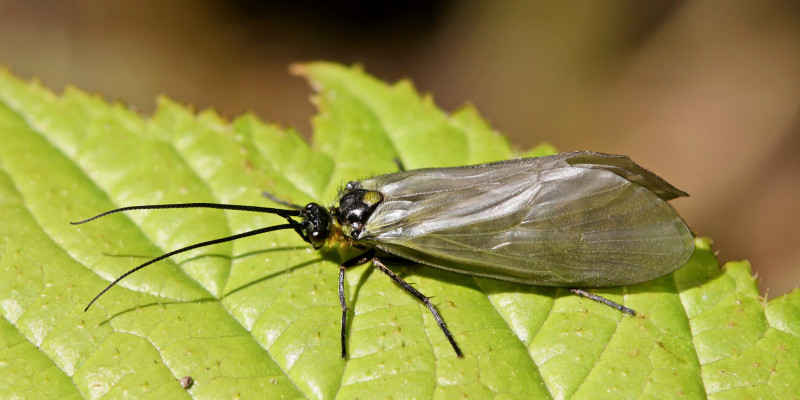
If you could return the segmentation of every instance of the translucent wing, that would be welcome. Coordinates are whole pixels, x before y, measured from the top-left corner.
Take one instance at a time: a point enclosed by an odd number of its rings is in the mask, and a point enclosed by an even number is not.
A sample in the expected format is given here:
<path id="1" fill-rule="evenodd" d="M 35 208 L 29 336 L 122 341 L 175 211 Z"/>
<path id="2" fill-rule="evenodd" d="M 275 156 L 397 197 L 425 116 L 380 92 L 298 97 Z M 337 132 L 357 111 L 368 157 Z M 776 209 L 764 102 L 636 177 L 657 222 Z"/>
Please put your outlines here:
<path id="1" fill-rule="evenodd" d="M 361 182 L 363 188 L 380 191 L 385 197 L 366 224 L 366 234 L 361 240 L 390 253 L 425 264 L 465 274 L 542 286 L 567 286 L 600 287 L 627 285 L 647 281 L 666 274 L 684 265 L 694 249 L 692 233 L 666 200 L 687 195 L 625 157 L 586 152 L 577 152 L 544 157 L 513 160 L 467 167 L 416 170 L 379 176 Z"/>

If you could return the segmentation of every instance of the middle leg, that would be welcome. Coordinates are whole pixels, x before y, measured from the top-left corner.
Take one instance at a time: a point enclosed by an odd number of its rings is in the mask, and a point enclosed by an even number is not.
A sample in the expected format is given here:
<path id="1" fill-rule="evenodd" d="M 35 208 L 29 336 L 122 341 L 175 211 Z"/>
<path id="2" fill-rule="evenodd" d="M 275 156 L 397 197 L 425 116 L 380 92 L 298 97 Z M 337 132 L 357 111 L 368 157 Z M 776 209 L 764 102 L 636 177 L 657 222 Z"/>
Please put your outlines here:
<path id="1" fill-rule="evenodd" d="M 388 268 L 377 258 L 373 257 L 371 260 L 376 267 L 391 278 L 392 280 L 409 293 L 425 304 L 432 314 L 438 325 L 453 348 L 456 354 L 459 358 L 463 358 L 463 354 L 449 330 L 443 319 L 430 301 L 430 299 L 397 275 L 395 274 Z"/>

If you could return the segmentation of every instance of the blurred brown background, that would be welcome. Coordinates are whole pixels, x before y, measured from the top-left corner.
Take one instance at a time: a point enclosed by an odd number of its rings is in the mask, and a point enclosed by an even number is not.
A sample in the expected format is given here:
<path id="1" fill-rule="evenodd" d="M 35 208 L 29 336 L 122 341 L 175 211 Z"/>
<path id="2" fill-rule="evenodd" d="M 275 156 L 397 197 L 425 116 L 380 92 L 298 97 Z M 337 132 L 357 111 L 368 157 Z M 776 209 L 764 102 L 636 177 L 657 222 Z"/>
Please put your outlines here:
<path id="1" fill-rule="evenodd" d="M 583 149 L 626 154 L 693 196 L 673 202 L 698 235 L 713 237 L 722 261 L 749 259 L 772 297 L 800 286 L 800 59 L 800 1 L 611 1 L 576 4 L 545 1 L 490 2 L 401 0 L 332 2 L 323 0 L 246 1 L 194 0 L 158 2 L 89 0 L 65 2 L 58 0 L 20 1 L 0 0 L 0 61 L 24 78 L 36 77 L 59 92 L 67 83 L 125 102 L 146 113 L 152 111 L 158 94 L 202 107 L 214 107 L 229 117 L 251 110 L 267 120 L 296 127 L 309 137 L 313 112 L 307 84 L 287 73 L 289 63 L 320 59 L 363 64 L 367 71 L 391 82 L 408 76 L 422 92 L 433 93 L 438 104 L 449 111 L 469 101 L 517 146 L 524 149 L 547 140 L 563 151 Z"/>

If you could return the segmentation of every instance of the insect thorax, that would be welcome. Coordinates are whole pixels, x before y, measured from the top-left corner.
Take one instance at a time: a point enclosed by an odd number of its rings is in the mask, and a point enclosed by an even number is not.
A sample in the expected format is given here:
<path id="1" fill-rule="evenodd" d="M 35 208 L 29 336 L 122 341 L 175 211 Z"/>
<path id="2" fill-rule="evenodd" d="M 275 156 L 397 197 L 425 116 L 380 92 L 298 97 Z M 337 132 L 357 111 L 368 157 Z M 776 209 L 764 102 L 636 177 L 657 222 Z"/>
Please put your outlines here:
<path id="1" fill-rule="evenodd" d="M 383 194 L 377 191 L 362 189 L 358 182 L 349 182 L 339 194 L 337 203 L 331 209 L 331 214 L 345 235 L 357 241 L 362 238 L 365 233 L 364 227 L 372 214 L 384 198 Z"/>

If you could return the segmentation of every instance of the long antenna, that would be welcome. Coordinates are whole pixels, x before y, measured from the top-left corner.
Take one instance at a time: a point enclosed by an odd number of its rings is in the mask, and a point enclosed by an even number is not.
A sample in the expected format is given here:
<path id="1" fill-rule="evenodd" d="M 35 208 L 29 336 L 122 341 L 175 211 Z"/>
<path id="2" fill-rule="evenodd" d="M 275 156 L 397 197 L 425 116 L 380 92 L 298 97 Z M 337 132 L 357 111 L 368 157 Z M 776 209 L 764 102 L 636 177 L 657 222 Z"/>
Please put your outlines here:
<path id="1" fill-rule="evenodd" d="M 252 206 L 246 205 L 231 205 L 211 203 L 180 203 L 176 204 L 150 205 L 131 206 L 111 210 L 81 221 L 73 222 L 69 223 L 73 225 L 79 225 L 115 213 L 132 210 L 153 209 L 168 209 L 191 208 L 206 208 L 228 210 L 244 211 L 265 213 L 274 214 L 285 218 L 302 216 L 302 210 L 291 210 Z"/>
<path id="2" fill-rule="evenodd" d="M 115 280 L 111 283 L 89 302 L 84 311 L 86 312 L 95 301 L 124 278 L 145 267 L 159 261 L 177 254 L 198 248 L 235 240 L 264 233 L 280 230 L 289 229 L 295 229 L 294 225 L 290 223 L 263 228 L 226 237 L 195 244 L 178 249 L 162 255 L 144 263 L 128 271 Z M 137 206 L 114 210 L 108 212 L 78 223 L 83 223 L 110 213 L 128 209 L 155 208 L 184 208 L 182 207 L 168 207 L 173 205 L 166 205 L 164 206 Z M 205 203 L 194 203 L 197 204 L 207 204 Z M 239 208 L 245 206 L 235 206 Z M 234 208 L 224 208 L 228 210 Z M 290 210 L 280 210 L 284 212 Z M 256 209 L 261 207 L 252 207 Z"/>

